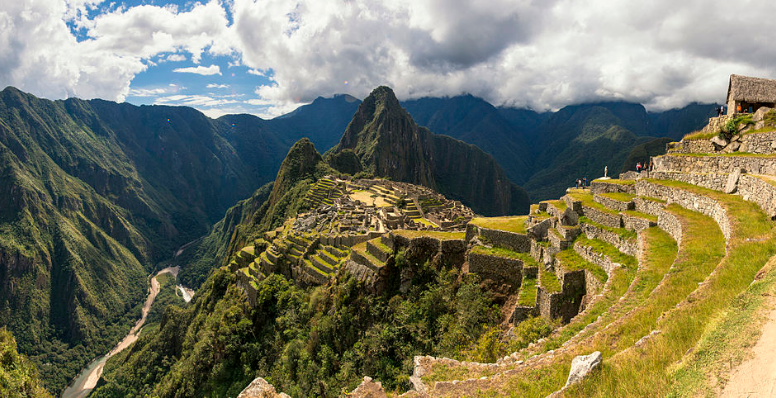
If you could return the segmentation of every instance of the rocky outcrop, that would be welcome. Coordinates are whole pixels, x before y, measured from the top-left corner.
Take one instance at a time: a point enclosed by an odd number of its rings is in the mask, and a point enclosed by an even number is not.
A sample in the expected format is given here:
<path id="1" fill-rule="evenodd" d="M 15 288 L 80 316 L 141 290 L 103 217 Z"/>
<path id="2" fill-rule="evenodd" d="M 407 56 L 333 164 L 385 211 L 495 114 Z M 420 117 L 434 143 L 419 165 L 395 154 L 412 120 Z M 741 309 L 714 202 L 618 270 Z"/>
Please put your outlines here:
<path id="1" fill-rule="evenodd" d="M 418 127 L 407 112 L 403 109 L 390 88 L 378 87 L 363 101 L 337 146 L 332 150 L 334 154 L 350 150 L 355 153 L 365 170 L 372 172 L 376 176 L 389 177 L 394 180 L 414 183 L 432 188 L 447 196 L 458 198 L 479 213 L 488 215 L 523 214 L 528 210 L 529 200 L 524 190 L 511 182 L 493 158 L 478 148 L 446 136 L 436 135 L 426 128 Z"/>
<path id="2" fill-rule="evenodd" d="M 273 386 L 260 377 L 258 377 L 251 382 L 236 398 L 289 398 L 291 397 L 284 393 L 278 393 Z"/>
<path id="3" fill-rule="evenodd" d="M 575 357 L 572 361 L 568 379 L 564 388 L 579 382 L 589 375 L 589 374 L 600 366 L 602 362 L 602 356 L 601 352 L 597 351 L 587 355 Z"/>

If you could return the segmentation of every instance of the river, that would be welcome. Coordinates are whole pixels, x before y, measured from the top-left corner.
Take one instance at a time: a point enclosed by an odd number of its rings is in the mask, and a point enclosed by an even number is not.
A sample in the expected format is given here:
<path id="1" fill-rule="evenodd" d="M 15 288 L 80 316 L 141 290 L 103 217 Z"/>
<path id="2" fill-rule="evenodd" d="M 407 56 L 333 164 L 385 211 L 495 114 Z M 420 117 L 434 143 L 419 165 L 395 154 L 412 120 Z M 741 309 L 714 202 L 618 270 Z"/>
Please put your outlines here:
<path id="1" fill-rule="evenodd" d="M 141 317 L 132 328 L 127 336 L 111 350 L 105 355 L 93 360 L 61 394 L 61 398 L 82 398 L 88 396 L 94 388 L 101 377 L 105 363 L 109 358 L 127 348 L 138 339 L 140 331 L 145 322 L 151 307 L 160 290 L 160 285 L 157 279 L 158 276 L 165 273 L 169 273 L 177 278 L 179 267 L 169 267 L 161 270 L 151 279 L 148 297 L 142 309 Z M 190 301 L 193 293 L 190 289 L 187 289 L 181 285 L 177 285 L 186 302 Z"/>

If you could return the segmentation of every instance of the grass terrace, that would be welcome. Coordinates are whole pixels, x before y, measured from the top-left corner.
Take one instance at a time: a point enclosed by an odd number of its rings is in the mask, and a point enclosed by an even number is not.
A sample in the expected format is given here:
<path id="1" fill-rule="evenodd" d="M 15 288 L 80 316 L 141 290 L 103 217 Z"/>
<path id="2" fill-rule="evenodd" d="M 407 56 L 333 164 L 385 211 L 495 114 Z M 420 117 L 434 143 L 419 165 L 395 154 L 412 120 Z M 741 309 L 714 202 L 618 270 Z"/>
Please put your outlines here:
<path id="1" fill-rule="evenodd" d="M 599 194 L 599 196 L 607 198 L 621 202 L 629 202 L 633 200 L 636 196 L 636 195 L 626 193 L 618 192 L 612 192 L 608 193 L 605 193 Z"/>
<path id="2" fill-rule="evenodd" d="M 658 220 L 658 216 L 653 215 L 633 210 L 624 210 L 626 211 L 621 211 L 622 214 L 625 214 L 630 216 L 649 220 L 655 222 L 659 221 Z"/>
<path id="3" fill-rule="evenodd" d="M 522 282 L 518 296 L 518 305 L 523 306 L 533 306 L 536 304 L 537 288 L 537 279 L 534 277 L 523 277 Z"/>
<path id="4" fill-rule="evenodd" d="M 493 247 L 479 246 L 480 245 L 472 247 L 471 251 L 472 253 L 520 260 L 528 267 L 538 267 L 539 265 L 535 259 L 529 253 L 519 253 L 511 250 L 498 247 Z"/>
<path id="5" fill-rule="evenodd" d="M 484 228 L 524 234 L 526 233 L 525 222 L 528 216 L 515 216 L 511 217 L 481 217 L 473 218 L 469 223 L 476 226 Z"/>
<path id="6" fill-rule="evenodd" d="M 549 293 L 558 293 L 562 291 L 562 288 L 560 282 L 555 273 L 545 270 L 544 267 L 539 267 L 539 282 L 542 287 Z"/>
<path id="7" fill-rule="evenodd" d="M 605 180 L 599 179 L 593 180 L 595 182 L 600 182 L 612 184 L 627 185 L 635 185 L 636 181 L 634 180 L 611 179 Z"/>
<path id="8" fill-rule="evenodd" d="M 565 211 L 568 206 L 567 205 L 564 200 L 550 200 L 545 202 L 553 206 L 562 212 L 563 211 Z"/>
<path id="9" fill-rule="evenodd" d="M 570 271 L 586 270 L 591 272 L 595 278 L 602 282 L 602 283 L 608 281 L 608 276 L 604 270 L 598 266 L 589 262 L 583 258 L 571 248 L 559 252 L 555 256 L 560 262 L 565 270 Z"/>
<path id="10" fill-rule="evenodd" d="M 637 235 L 636 231 L 631 231 L 624 228 L 614 228 L 602 225 L 593 221 L 585 216 L 580 216 L 579 220 L 581 224 L 582 223 L 589 224 L 601 229 L 614 233 L 625 239 L 636 239 Z"/>
<path id="11" fill-rule="evenodd" d="M 464 232 L 452 232 L 430 231 L 399 230 L 395 230 L 391 233 L 410 239 L 424 237 L 428 237 L 435 238 L 441 240 L 462 240 L 466 237 Z"/>

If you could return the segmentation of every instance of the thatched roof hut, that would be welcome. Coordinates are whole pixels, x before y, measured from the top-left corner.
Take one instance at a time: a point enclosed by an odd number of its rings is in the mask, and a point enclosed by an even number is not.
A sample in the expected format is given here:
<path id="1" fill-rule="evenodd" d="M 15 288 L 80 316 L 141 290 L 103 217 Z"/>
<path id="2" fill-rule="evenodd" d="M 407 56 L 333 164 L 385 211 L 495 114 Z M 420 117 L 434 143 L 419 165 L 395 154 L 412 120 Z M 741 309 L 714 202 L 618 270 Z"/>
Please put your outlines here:
<path id="1" fill-rule="evenodd" d="M 763 106 L 773 107 L 776 102 L 776 80 L 736 75 L 731 75 L 729 85 L 727 99 L 729 113 L 753 111 Z"/>

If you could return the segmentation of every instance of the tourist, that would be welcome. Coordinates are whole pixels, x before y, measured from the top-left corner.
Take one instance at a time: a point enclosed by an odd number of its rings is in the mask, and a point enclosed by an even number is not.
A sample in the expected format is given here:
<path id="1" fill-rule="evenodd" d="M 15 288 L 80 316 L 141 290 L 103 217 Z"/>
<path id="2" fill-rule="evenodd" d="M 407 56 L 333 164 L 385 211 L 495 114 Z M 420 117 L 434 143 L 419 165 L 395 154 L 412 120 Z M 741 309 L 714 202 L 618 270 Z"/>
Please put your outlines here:
<path id="1" fill-rule="evenodd" d="M 580 187 L 581 181 L 578 177 L 575 182 L 576 182 L 576 189 L 579 189 Z"/>
<path id="2" fill-rule="evenodd" d="M 653 164 L 653 160 L 654 159 L 650 158 L 648 169 L 649 172 L 650 170 L 650 173 L 653 169 L 654 163 Z"/>
<path id="3" fill-rule="evenodd" d="M 584 176 L 583 181 L 582 189 L 586 189 L 585 188 L 587 184 L 587 178 L 585 177 Z"/>
<path id="4" fill-rule="evenodd" d="M 637 174 L 638 173 L 640 173 L 642 168 L 642 166 L 640 162 L 637 162 L 636 167 Z"/>
<path id="5" fill-rule="evenodd" d="M 722 114 L 722 108 L 721 106 L 716 109 L 717 113 L 718 116 L 716 117 L 720 117 Z"/>

